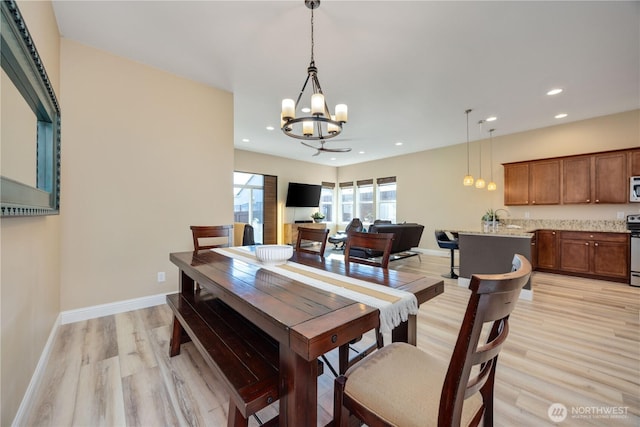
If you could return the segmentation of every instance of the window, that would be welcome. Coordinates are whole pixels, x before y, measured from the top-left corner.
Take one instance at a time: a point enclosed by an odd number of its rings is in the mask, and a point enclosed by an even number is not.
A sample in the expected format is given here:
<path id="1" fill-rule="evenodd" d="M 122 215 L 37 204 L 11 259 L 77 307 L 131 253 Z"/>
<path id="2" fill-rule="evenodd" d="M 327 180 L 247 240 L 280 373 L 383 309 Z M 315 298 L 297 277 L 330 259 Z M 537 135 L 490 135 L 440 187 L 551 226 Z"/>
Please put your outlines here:
<path id="1" fill-rule="evenodd" d="M 251 224 L 254 228 L 254 238 L 256 242 L 264 242 L 263 235 L 264 214 L 263 210 L 264 192 L 264 179 L 262 175 L 238 172 L 234 172 L 234 221 L 238 222 Z"/>
<path id="2" fill-rule="evenodd" d="M 340 222 L 350 222 L 353 217 L 354 190 L 353 182 L 344 182 L 340 184 L 339 193 L 340 191 L 340 216 L 339 218 Z"/>
<path id="3" fill-rule="evenodd" d="M 377 178 L 377 188 L 378 192 L 377 199 L 378 206 L 377 207 L 377 218 L 381 219 L 390 220 L 394 223 L 396 223 L 396 177 L 388 177 L 386 178 Z"/>
<path id="4" fill-rule="evenodd" d="M 329 222 L 333 222 L 333 215 L 334 197 L 335 183 L 322 182 L 322 187 L 320 201 L 320 212 L 325 215 L 324 221 Z"/>
<path id="5" fill-rule="evenodd" d="M 357 203 L 356 216 L 361 219 L 362 222 L 368 224 L 372 223 L 375 219 L 374 200 L 374 194 L 373 179 L 369 179 L 367 180 L 363 180 L 357 181 Z"/>

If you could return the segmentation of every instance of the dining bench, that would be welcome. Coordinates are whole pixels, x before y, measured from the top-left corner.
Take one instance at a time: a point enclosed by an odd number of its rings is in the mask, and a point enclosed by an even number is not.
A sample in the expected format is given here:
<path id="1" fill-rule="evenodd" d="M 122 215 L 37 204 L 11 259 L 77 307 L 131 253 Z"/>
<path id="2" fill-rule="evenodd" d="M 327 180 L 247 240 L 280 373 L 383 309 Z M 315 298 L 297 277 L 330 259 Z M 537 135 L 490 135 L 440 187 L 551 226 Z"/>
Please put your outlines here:
<path id="1" fill-rule="evenodd" d="M 167 295 L 167 303 L 174 313 L 173 330 L 170 345 L 170 357 L 180 354 L 181 343 L 192 341 L 210 367 L 221 379 L 229 393 L 228 427 L 246 427 L 250 416 L 277 401 L 279 392 L 279 351 L 278 342 L 255 326 L 223 302 L 209 294 L 198 292 L 194 293 L 179 293 Z M 278 424 L 277 416 L 261 425 L 265 426 L 274 426 Z"/>

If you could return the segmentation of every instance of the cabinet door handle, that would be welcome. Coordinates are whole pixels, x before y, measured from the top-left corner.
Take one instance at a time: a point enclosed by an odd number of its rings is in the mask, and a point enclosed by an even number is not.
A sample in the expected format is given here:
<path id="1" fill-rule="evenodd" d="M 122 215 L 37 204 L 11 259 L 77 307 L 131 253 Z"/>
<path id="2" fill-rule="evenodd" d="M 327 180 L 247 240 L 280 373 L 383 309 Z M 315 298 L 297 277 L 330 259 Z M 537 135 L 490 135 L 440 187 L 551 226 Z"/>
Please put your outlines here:
<path id="1" fill-rule="evenodd" d="M 589 203 L 590 201 L 590 199 L 586 199 L 586 202 Z"/>
<path id="2" fill-rule="evenodd" d="M 598 243 L 594 243 L 594 246 L 597 246 L 595 247 L 599 246 Z"/>
<path id="3" fill-rule="evenodd" d="M 586 241 L 585 246 L 589 246 L 589 243 L 587 242 Z"/>
<path id="4" fill-rule="evenodd" d="M 595 203 L 599 203 L 599 199 L 597 199 L 596 198 Z"/>

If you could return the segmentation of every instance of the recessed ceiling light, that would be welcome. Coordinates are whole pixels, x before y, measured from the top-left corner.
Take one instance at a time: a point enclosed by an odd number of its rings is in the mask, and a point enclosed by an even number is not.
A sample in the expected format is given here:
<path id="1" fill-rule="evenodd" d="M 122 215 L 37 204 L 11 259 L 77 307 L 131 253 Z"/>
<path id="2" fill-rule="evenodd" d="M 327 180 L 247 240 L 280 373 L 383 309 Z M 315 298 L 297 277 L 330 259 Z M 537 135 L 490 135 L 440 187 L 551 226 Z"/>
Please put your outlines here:
<path id="1" fill-rule="evenodd" d="M 403 142 L 396 142 L 395 145 L 398 146 L 402 146 L 403 144 Z"/>
<path id="2" fill-rule="evenodd" d="M 547 92 L 547 95 L 551 95 L 550 96 L 559 94 L 559 93 L 563 92 L 563 89 L 559 88 L 555 88 L 550 90 Z"/>
<path id="3" fill-rule="evenodd" d="M 559 119 L 567 117 L 568 114 L 566 113 L 561 113 L 554 116 L 556 117 L 554 118 Z"/>
<path id="4" fill-rule="evenodd" d="M 366 152 L 363 151 L 359 151 L 359 154 L 363 154 Z"/>
<path id="5" fill-rule="evenodd" d="M 336 159 L 336 157 L 333 157 L 329 160 L 335 161 Z"/>
<path id="6" fill-rule="evenodd" d="M 303 107 L 301 110 L 302 112 L 307 113 L 311 112 L 311 109 L 308 107 Z"/>
<path id="7" fill-rule="evenodd" d="M 486 122 L 491 122 L 497 120 L 497 117 L 496 116 L 492 116 L 485 119 Z"/>
<path id="8" fill-rule="evenodd" d="M 243 138 L 242 141 L 243 142 L 247 143 L 251 141 L 247 138 Z"/>
<path id="9" fill-rule="evenodd" d="M 272 126 L 267 126 L 266 129 L 270 131 L 273 131 L 275 128 Z"/>

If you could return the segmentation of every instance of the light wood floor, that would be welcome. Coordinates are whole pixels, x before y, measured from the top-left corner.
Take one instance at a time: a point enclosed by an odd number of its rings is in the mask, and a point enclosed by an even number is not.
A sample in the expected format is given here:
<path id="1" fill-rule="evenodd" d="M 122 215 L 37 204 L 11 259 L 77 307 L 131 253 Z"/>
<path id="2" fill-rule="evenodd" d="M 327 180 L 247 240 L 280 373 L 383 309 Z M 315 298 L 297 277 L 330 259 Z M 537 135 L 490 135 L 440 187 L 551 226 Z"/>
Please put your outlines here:
<path id="1" fill-rule="evenodd" d="M 570 413 L 561 426 L 605 425 L 610 426 L 640 426 L 640 289 L 622 284 L 541 273 L 533 273 L 534 301 L 520 301 L 511 317 L 511 333 L 498 362 L 495 404 L 495 424 L 499 426 L 537 426 L 554 425 L 546 413 L 551 403 L 563 403 Z M 226 426 L 227 397 L 217 378 L 209 370 L 191 343 L 183 345 L 182 355 L 169 359 L 168 354 L 171 314 L 166 305 L 65 325 L 60 328 L 45 376 L 29 411 L 25 426 Z M 469 293 L 447 278 L 445 293 L 422 306 L 418 318 L 418 346 L 448 361 Z M 448 258 L 423 255 L 421 263 L 416 257 L 394 262 L 390 267 L 436 277 L 448 270 Z M 319 380 L 319 426 L 329 421 L 332 413 L 332 378 L 328 370 Z M 267 420 L 275 409 L 267 408 L 261 416 Z M 623 414 L 613 418 L 604 414 L 614 410 Z"/>

